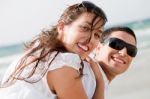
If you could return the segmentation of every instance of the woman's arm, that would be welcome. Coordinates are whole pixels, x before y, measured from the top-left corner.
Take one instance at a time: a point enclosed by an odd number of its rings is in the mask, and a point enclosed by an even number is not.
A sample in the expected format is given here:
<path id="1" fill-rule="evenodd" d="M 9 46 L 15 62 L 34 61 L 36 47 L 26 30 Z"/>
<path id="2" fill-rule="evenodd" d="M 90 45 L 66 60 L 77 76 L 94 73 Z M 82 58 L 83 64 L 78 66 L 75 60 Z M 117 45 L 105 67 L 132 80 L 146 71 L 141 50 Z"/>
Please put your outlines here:
<path id="1" fill-rule="evenodd" d="M 96 89 L 94 94 L 93 99 L 104 99 L 104 80 L 101 72 L 98 66 L 100 66 L 90 58 L 87 58 L 87 60 L 90 64 L 93 71 L 95 75 L 96 81 Z"/>
<path id="2" fill-rule="evenodd" d="M 55 70 L 49 71 L 47 76 L 48 80 L 48 84 L 51 90 L 55 90 L 54 91 L 58 97 L 58 99 L 88 99 L 88 98 L 84 90 L 81 79 L 80 75 L 78 71 L 72 68 L 67 66 L 62 66 L 64 67 Z"/>

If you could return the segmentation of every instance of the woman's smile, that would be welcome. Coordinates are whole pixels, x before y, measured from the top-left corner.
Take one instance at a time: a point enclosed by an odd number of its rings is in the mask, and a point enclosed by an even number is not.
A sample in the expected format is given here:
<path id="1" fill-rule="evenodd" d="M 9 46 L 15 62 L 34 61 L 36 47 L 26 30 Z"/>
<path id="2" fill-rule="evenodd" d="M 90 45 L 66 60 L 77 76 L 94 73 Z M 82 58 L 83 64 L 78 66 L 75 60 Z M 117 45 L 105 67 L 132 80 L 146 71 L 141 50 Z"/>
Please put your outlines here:
<path id="1" fill-rule="evenodd" d="M 85 52 L 89 50 L 89 47 L 80 43 L 77 44 L 79 48 L 85 51 Z"/>

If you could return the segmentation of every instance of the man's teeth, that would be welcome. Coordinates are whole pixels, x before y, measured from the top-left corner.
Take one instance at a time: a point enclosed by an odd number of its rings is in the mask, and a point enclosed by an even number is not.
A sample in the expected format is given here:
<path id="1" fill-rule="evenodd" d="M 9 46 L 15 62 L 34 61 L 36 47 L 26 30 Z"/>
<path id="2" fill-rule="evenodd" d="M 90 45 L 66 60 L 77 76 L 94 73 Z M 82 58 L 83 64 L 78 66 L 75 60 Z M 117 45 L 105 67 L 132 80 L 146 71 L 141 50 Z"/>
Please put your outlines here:
<path id="1" fill-rule="evenodd" d="M 118 62 L 123 64 L 124 62 L 121 60 L 117 58 L 114 58 L 114 60 Z"/>
<path id="2" fill-rule="evenodd" d="M 78 44 L 79 47 L 86 51 L 88 50 L 88 47 L 81 44 Z"/>

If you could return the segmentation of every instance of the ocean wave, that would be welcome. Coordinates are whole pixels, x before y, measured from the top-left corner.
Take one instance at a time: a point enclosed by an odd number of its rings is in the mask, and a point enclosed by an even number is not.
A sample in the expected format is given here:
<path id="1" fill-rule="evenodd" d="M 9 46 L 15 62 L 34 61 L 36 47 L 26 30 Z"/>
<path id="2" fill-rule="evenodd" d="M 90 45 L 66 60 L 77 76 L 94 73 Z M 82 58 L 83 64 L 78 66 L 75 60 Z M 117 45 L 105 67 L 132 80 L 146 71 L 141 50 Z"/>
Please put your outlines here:
<path id="1" fill-rule="evenodd" d="M 21 54 L 17 54 L 15 55 L 8 56 L 2 57 L 0 57 L 0 66 L 4 65 L 5 64 L 9 64 L 10 63 L 21 56 Z"/>
<path id="2" fill-rule="evenodd" d="M 22 53 L 24 48 L 24 45 L 19 43 L 20 44 L 14 44 L 7 46 L 0 47 L 0 57 L 10 56 L 11 54 L 11 56 L 19 53 Z"/>
<path id="3" fill-rule="evenodd" d="M 137 37 L 142 38 L 140 37 L 150 36 L 150 28 L 146 28 L 148 29 L 143 29 L 135 30 L 135 35 L 136 33 Z"/>
<path id="4" fill-rule="evenodd" d="M 150 39 L 149 41 L 150 37 L 150 28 L 145 28 L 147 29 L 143 29 L 135 30 L 135 32 L 137 39 L 138 48 L 141 49 L 145 48 L 150 47 Z"/>
<path id="5" fill-rule="evenodd" d="M 146 42 L 142 42 L 139 44 L 138 45 L 138 49 L 143 49 L 150 48 L 150 42 L 148 41 Z"/>

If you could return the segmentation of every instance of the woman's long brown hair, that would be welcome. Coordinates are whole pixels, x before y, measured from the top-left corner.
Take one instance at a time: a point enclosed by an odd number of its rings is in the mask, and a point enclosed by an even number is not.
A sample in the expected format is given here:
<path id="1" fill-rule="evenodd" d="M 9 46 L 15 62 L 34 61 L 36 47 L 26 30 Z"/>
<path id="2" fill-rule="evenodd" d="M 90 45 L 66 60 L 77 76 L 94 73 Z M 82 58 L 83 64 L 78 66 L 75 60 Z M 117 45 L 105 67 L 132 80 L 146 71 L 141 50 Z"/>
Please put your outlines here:
<path id="1" fill-rule="evenodd" d="M 23 56 L 19 62 L 16 67 L 17 67 L 11 74 L 8 78 L 3 84 L 3 86 L 7 86 L 13 83 L 17 80 L 23 80 L 27 82 L 33 83 L 39 81 L 44 76 L 52 62 L 59 53 L 60 52 L 67 52 L 67 51 L 63 45 L 62 42 L 57 39 L 58 35 L 57 26 L 57 24 L 50 29 L 43 30 L 38 36 L 26 45 L 26 47 L 27 53 Z M 85 12 L 93 13 L 97 16 L 102 18 L 101 19 L 103 20 L 103 25 L 104 25 L 107 19 L 104 12 L 100 9 L 99 8 L 99 13 L 96 12 L 94 8 L 89 10 L 89 8 L 84 6 L 81 6 L 81 4 L 75 4 L 73 5 L 68 7 L 61 16 L 58 22 L 61 21 L 63 21 L 65 25 L 69 25 L 70 24 L 78 18 L 81 14 Z M 82 68 L 80 69 L 80 73 L 82 76 L 83 68 L 83 64 L 81 60 L 81 64 Z M 35 78 L 34 80 L 34 74 L 36 74 L 38 75 L 37 79 Z M 53 56 L 52 55 L 53 52 L 56 52 Z M 42 65 L 39 64 L 43 63 L 42 64 Z M 41 66 L 43 67 L 40 67 Z"/>

